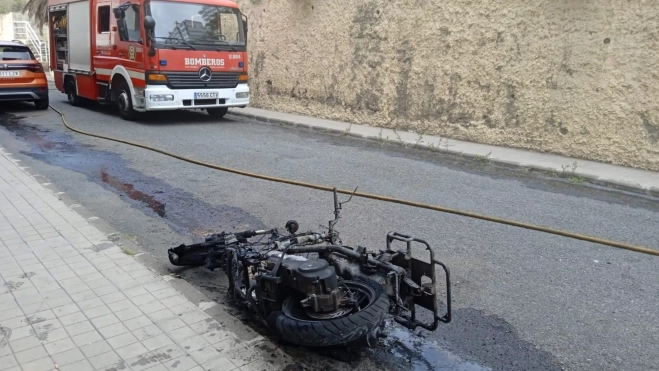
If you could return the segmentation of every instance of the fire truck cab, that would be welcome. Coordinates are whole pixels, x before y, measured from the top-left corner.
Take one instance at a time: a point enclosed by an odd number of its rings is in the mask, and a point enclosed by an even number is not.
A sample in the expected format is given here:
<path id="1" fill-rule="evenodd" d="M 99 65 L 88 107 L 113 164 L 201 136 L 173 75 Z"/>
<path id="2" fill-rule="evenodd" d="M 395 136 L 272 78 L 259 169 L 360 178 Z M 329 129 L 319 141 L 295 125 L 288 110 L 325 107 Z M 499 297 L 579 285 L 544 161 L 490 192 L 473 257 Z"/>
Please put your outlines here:
<path id="1" fill-rule="evenodd" d="M 87 100 L 116 105 L 123 119 L 134 120 L 138 112 L 187 109 L 203 109 L 215 117 L 224 117 L 229 107 L 245 107 L 249 104 L 250 92 L 248 85 L 247 36 L 247 20 L 235 2 L 224 0 L 48 0 L 51 47 L 51 64 L 57 89 L 66 94 L 71 104 L 78 105 Z"/>

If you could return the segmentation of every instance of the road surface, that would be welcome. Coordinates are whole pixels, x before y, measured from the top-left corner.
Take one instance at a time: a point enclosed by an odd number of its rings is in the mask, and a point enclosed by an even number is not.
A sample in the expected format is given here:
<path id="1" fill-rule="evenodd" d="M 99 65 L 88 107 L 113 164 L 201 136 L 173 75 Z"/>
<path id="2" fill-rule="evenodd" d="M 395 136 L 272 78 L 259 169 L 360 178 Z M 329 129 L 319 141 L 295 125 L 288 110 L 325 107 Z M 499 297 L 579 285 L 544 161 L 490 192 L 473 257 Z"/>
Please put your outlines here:
<path id="1" fill-rule="evenodd" d="M 337 228 L 346 244 L 382 247 L 388 231 L 397 231 L 425 239 L 433 245 L 438 258 L 447 263 L 452 271 L 454 304 L 453 321 L 432 333 L 411 333 L 391 324 L 389 336 L 377 350 L 316 352 L 301 348 L 281 347 L 298 361 L 300 369 L 485 370 L 659 370 L 659 258 L 527 230 L 430 211 L 356 198 L 345 206 Z M 65 113 L 70 123 L 83 130 L 138 141 L 196 159 L 254 172 L 407 199 L 659 248 L 659 200 L 496 166 L 485 161 L 465 160 L 433 152 L 403 148 L 336 135 L 231 118 L 215 122 L 202 112 L 161 113 L 141 122 L 122 121 L 112 110 L 97 107 L 73 108 L 56 92 L 51 93 L 51 103 Z M 296 219 L 303 229 L 317 229 L 333 218 L 331 194 L 219 172 L 130 146 L 78 135 L 65 129 L 54 111 L 34 111 L 30 105 L 0 106 L 0 145 L 23 161 L 24 165 L 122 233 L 120 237 L 135 240 L 145 252 L 158 260 L 161 273 L 180 275 L 217 301 L 226 304 L 223 276 L 200 269 L 179 269 L 168 265 L 166 248 L 191 241 L 209 232 L 267 227 L 282 227 L 287 220 Z M 248 330 L 262 331 L 247 321 Z"/>

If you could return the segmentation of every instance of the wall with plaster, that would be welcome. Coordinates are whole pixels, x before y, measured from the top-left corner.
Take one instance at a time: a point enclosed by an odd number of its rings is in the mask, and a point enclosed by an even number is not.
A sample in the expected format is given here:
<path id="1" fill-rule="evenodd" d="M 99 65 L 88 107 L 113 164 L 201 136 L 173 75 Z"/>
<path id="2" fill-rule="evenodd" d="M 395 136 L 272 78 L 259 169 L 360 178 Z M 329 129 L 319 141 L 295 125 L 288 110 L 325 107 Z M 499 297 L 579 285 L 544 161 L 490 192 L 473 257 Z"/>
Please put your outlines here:
<path id="1" fill-rule="evenodd" d="M 253 106 L 382 127 L 410 130 L 477 142 L 543 151 L 659 171 L 659 9 L 653 1 L 587 0 L 486 1 L 466 0 L 429 1 L 409 0 L 238 0 L 250 23 L 249 41 L 251 80 Z"/>

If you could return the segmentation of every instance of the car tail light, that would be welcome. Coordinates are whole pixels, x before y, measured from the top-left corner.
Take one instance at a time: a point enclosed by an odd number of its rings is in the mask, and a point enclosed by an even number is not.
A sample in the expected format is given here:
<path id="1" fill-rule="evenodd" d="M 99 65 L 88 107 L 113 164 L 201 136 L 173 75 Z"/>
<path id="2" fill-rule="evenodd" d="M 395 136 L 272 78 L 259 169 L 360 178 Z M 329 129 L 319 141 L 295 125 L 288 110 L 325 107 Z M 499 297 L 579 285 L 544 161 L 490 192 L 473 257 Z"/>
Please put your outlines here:
<path id="1" fill-rule="evenodd" d="M 44 69 L 42 64 L 40 63 L 35 63 L 37 64 L 32 64 L 27 66 L 27 69 L 32 72 L 44 72 Z"/>

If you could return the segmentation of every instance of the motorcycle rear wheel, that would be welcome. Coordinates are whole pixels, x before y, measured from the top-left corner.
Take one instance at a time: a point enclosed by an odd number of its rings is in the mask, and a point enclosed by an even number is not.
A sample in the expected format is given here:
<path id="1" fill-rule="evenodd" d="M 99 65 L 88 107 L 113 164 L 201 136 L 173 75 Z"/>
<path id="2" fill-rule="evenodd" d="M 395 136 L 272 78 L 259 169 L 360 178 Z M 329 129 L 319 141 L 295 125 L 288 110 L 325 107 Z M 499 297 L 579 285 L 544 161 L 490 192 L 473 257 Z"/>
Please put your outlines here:
<path id="1" fill-rule="evenodd" d="M 309 317 L 300 306 L 299 301 L 292 298 L 286 300 L 281 311 L 271 313 L 268 319 L 269 326 L 284 340 L 294 344 L 315 347 L 322 347 L 346 344 L 363 338 L 377 329 L 384 320 L 389 310 L 389 300 L 381 285 L 371 280 L 363 278 L 358 278 L 343 282 L 352 292 L 357 292 L 367 299 L 368 303 L 362 306 L 359 311 L 335 318 L 319 319 Z"/>

